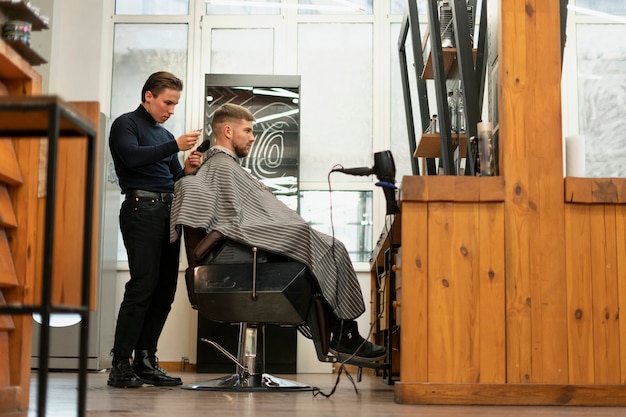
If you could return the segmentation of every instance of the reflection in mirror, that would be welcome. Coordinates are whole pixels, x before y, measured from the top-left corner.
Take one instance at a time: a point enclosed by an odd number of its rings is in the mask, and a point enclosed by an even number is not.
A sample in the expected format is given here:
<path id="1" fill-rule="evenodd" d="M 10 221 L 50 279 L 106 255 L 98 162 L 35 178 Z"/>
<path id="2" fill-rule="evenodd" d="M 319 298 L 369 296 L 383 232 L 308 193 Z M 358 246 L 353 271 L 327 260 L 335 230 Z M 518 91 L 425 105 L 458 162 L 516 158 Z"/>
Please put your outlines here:
<path id="1" fill-rule="evenodd" d="M 242 166 L 261 181 L 290 208 L 297 210 L 298 206 L 299 171 L 300 101 L 300 76 L 206 74 L 205 80 L 206 86 L 205 137 L 210 139 L 212 133 L 210 123 L 214 111 L 225 103 L 239 104 L 249 109 L 255 117 L 254 134 L 256 139 L 248 156 L 241 160 Z"/>

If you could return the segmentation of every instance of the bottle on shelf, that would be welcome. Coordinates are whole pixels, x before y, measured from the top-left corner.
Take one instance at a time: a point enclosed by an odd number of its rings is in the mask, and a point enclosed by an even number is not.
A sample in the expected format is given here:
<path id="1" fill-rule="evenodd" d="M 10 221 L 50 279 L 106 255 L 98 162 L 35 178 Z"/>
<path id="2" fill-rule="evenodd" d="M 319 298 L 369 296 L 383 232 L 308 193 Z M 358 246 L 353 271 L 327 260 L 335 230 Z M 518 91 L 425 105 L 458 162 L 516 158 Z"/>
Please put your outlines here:
<path id="1" fill-rule="evenodd" d="M 478 146 L 480 165 L 480 176 L 490 176 L 495 175 L 495 156 L 493 140 L 493 130 L 491 122 L 480 122 L 477 124 L 478 140 Z"/>
<path id="2" fill-rule="evenodd" d="M 456 115 L 457 121 L 458 133 L 463 134 L 461 133 L 466 133 L 466 117 L 464 109 L 464 105 L 462 91 L 459 90 L 457 104 L 457 110 Z"/>
<path id="3" fill-rule="evenodd" d="M 438 122 L 438 118 L 436 114 L 433 114 L 431 120 L 430 119 L 430 124 L 428 129 L 428 133 L 432 133 L 432 134 L 440 132 L 439 131 Z"/>
<path id="4" fill-rule="evenodd" d="M 450 125 L 452 133 L 458 133 L 457 114 L 457 103 L 453 92 L 449 90 L 447 100 L 448 108 L 450 119 Z"/>
<path id="5" fill-rule="evenodd" d="M 470 39 L 470 43 L 473 48 L 474 42 L 474 24 L 475 20 L 474 13 L 474 9 L 472 5 L 468 5 L 467 7 L 468 19 L 469 27 Z"/>

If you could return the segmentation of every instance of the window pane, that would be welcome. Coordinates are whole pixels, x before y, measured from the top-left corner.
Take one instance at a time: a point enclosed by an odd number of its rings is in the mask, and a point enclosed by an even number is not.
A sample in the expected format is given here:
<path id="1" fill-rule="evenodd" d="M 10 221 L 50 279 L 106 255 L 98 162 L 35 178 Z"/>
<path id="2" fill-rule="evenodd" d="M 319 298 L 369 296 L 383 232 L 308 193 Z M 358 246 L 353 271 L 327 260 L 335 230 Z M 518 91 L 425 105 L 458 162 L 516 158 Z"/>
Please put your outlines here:
<path id="1" fill-rule="evenodd" d="M 151 73 L 158 71 L 170 71 L 180 78 L 186 85 L 185 80 L 187 64 L 187 24 L 115 24 L 111 111 L 111 120 L 123 113 L 133 110 L 139 105 L 141 98 L 141 90 L 145 81 Z M 166 122 L 164 126 L 174 134 L 183 134 L 185 124 L 185 102 L 182 98 L 180 102 L 176 107 L 176 115 Z"/>
<path id="2" fill-rule="evenodd" d="M 304 14 L 373 14 L 373 0 L 352 0 L 348 1 L 344 0 L 298 0 L 298 5 L 300 6 L 299 13 Z"/>
<path id="3" fill-rule="evenodd" d="M 117 0 L 115 6 L 115 13 L 122 15 L 185 15 L 189 14 L 189 0 Z"/>
<path id="4" fill-rule="evenodd" d="M 281 0 L 266 0 L 262 2 L 267 4 L 263 6 L 257 6 L 260 2 L 257 0 L 213 0 L 206 5 L 206 15 L 270 15 L 280 14 L 280 8 L 279 8 Z M 250 3 L 255 5 L 246 5 L 246 3 Z"/>
<path id="5" fill-rule="evenodd" d="M 390 13 L 393 14 L 404 14 L 406 10 L 406 2 L 401 0 L 391 0 L 390 5 Z"/>
<path id="6" fill-rule="evenodd" d="M 373 166 L 372 144 L 373 80 L 372 26 L 368 24 L 300 24 L 298 30 L 298 73 L 302 76 L 301 101 L 301 118 L 303 128 L 301 134 L 301 181 L 326 181 L 328 173 L 336 163 L 348 167 Z M 368 177 L 356 177 L 336 174 L 332 181 L 364 181 Z"/>
<path id="7" fill-rule="evenodd" d="M 131 111 L 137 108 L 141 102 L 141 91 L 146 79 L 154 72 L 163 70 L 172 72 L 181 79 L 186 87 L 187 49 L 187 24 L 116 24 L 114 30 L 113 66 L 110 116 L 112 121 L 121 114 Z M 185 121 L 185 103 L 183 90 L 183 96 L 176 108 L 176 113 L 163 125 L 176 136 L 184 133 Z M 125 249 L 120 235 L 118 246 L 118 260 L 123 262 L 127 259 Z"/>
<path id="8" fill-rule="evenodd" d="M 390 7 L 390 14 L 405 14 L 408 9 L 406 0 L 391 0 Z M 427 9 L 426 0 L 417 0 L 418 11 L 420 15 L 427 15 Z"/>
<path id="9" fill-rule="evenodd" d="M 213 29 L 211 33 L 211 63 L 210 67 L 212 73 L 233 74 L 273 74 L 274 56 L 273 52 L 274 34 L 272 29 Z"/>
<path id="10" fill-rule="evenodd" d="M 576 0 L 576 6 L 592 10 L 597 12 L 601 12 L 606 13 L 617 15 L 626 15 L 626 2 L 618 0 Z M 579 11 L 577 14 L 581 14 Z"/>
<path id="11" fill-rule="evenodd" d="M 334 224 L 334 237 L 341 241 L 346 247 L 353 262 L 368 262 L 371 255 L 373 238 L 372 233 L 372 191 L 332 191 L 332 200 L 328 191 L 300 191 L 300 197 L 301 215 L 314 229 L 332 236 Z"/>
<path id="12" fill-rule="evenodd" d="M 626 39 L 626 25 L 586 25 L 578 24 L 577 29 L 577 49 L 579 112 L 579 131 L 585 142 L 586 164 L 586 175 L 590 177 L 626 177 L 626 137 L 623 132 L 626 132 L 626 121 L 623 110 L 626 99 L 626 43 L 617 40 Z"/>

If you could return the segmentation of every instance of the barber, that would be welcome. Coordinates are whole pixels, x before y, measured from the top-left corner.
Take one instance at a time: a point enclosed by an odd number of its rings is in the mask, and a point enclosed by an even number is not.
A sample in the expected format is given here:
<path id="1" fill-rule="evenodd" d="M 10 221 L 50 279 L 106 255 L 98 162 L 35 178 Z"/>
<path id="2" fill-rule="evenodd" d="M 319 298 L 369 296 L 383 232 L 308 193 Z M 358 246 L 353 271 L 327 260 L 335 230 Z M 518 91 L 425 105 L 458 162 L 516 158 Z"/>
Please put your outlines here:
<path id="1" fill-rule="evenodd" d="M 174 108 L 179 102 L 183 88 L 183 82 L 170 72 L 156 72 L 149 76 L 144 85 L 141 94 L 141 103 L 136 110 L 121 115 L 111 124 L 109 145 L 122 193 L 125 197 L 120 210 L 119 221 L 125 247 L 127 251 L 130 274 L 118 315 L 112 352 L 113 361 L 107 385 L 120 388 L 137 387 L 147 384 L 158 386 L 175 386 L 183 384 L 179 377 L 170 376 L 160 367 L 156 356 L 157 344 L 174 300 L 178 276 L 180 241 L 169 242 L 170 209 L 176 180 L 192 172 L 200 165 L 202 154 L 196 151 L 192 152 L 181 167 L 178 157 L 178 152 L 191 150 L 200 136 L 200 130 L 188 132 L 177 138 L 161 125 L 174 114 Z"/>

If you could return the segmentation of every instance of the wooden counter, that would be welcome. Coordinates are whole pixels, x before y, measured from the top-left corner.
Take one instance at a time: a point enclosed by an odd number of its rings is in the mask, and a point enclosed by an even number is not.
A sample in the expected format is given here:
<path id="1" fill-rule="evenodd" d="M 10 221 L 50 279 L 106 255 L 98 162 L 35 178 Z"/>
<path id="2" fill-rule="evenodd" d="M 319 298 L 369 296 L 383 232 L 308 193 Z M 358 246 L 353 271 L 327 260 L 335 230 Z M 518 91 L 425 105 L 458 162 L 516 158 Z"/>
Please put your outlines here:
<path id="1" fill-rule="evenodd" d="M 400 403 L 421 404 L 616 405 L 626 405 L 623 383 L 626 379 L 626 320 L 620 320 L 619 311 L 626 309 L 626 179 L 604 178 L 566 178 L 563 182 L 565 214 L 563 220 L 564 240 L 554 236 L 565 252 L 561 276 L 526 276 L 514 280 L 506 262 L 508 249 L 505 225 L 506 186 L 503 177 L 466 178 L 458 177 L 404 177 L 402 184 L 401 251 L 402 293 L 400 303 L 402 307 L 400 354 L 400 381 L 395 383 L 395 400 Z M 557 370 L 557 381 L 551 372 L 528 373 L 522 382 L 511 369 L 519 369 L 527 357 L 529 362 L 548 354 L 563 357 L 564 365 Z M 556 282 L 552 296 L 556 304 L 564 306 L 560 315 L 544 319 L 543 313 L 553 310 L 553 305 L 536 305 L 533 295 L 538 289 L 537 280 L 545 286 Z M 519 334 L 530 334 L 529 340 Z M 518 253 L 521 258 L 529 255 Z"/>
<path id="2" fill-rule="evenodd" d="M 497 97 L 500 177 L 448 178 L 404 178 L 402 182 L 402 300 L 400 381 L 395 384 L 395 400 L 400 403 L 429 404 L 489 404 L 626 405 L 623 384 L 626 380 L 626 326 L 618 313 L 626 304 L 626 236 L 620 180 L 564 179 L 561 110 L 561 2 L 537 0 L 488 1 L 489 16 L 497 16 Z"/>

